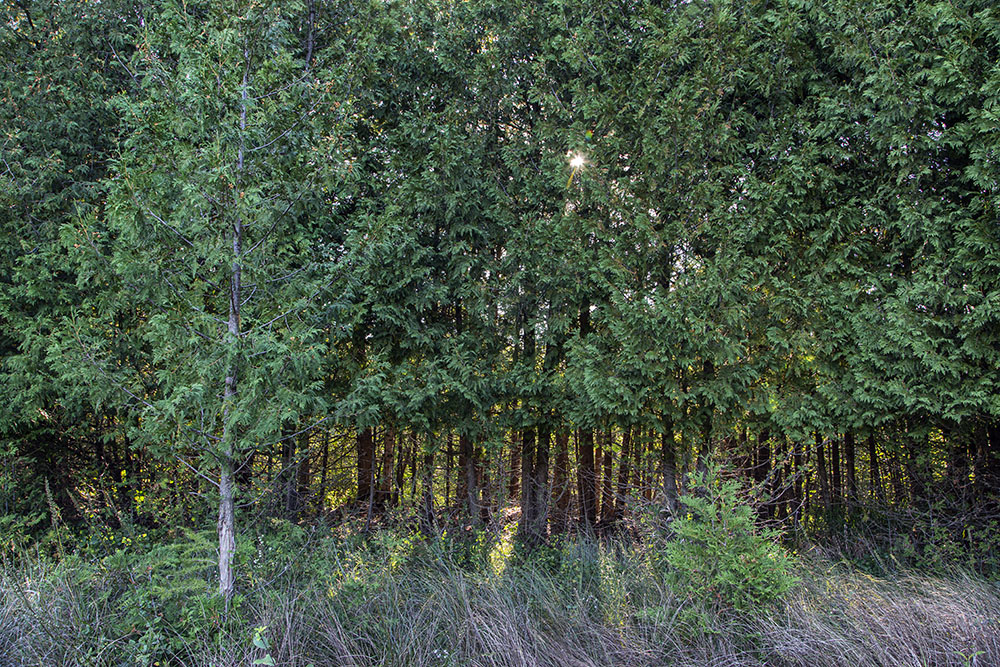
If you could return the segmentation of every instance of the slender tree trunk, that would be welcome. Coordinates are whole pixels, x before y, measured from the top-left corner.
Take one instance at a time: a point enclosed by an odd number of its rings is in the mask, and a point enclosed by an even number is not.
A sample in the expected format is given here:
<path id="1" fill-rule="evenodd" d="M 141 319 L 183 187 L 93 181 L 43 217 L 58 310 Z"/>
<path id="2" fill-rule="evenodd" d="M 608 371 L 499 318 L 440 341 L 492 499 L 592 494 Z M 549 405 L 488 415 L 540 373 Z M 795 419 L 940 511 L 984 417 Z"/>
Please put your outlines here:
<path id="1" fill-rule="evenodd" d="M 597 518 L 597 499 L 594 437 L 593 428 L 585 427 L 581 431 L 578 441 L 578 492 L 580 500 L 581 519 L 585 530 L 592 531 Z M 581 339 L 585 340 L 590 334 L 590 301 L 585 299 L 579 308 L 579 334 Z"/>
<path id="2" fill-rule="evenodd" d="M 614 503 L 614 512 L 613 519 L 617 521 L 618 518 L 623 515 L 630 481 L 630 467 L 633 427 L 627 427 L 623 430 L 622 439 L 622 447 L 619 459 L 619 465 Z"/>
<path id="3" fill-rule="evenodd" d="M 424 453 L 423 462 L 423 484 L 420 517 L 420 521 L 421 531 L 425 537 L 436 535 L 434 501 L 434 491 L 433 487 L 434 477 L 434 453 L 432 449 Z"/>
<path id="4" fill-rule="evenodd" d="M 499 508 L 503 490 L 502 475 L 498 470 L 494 476 L 488 461 L 486 461 L 477 448 L 475 472 L 479 489 L 480 507 L 480 520 L 483 525 L 491 524 L 494 508 Z M 500 483 L 492 483 L 495 478 Z M 502 466 L 502 462 L 498 461 L 498 465 Z"/>
<path id="5" fill-rule="evenodd" d="M 654 432 L 651 428 L 648 433 L 644 435 L 641 427 L 637 428 L 635 437 L 633 443 L 633 447 L 635 459 L 635 471 L 639 495 L 647 501 L 652 501 L 654 484 L 651 478 L 650 471 L 650 460 L 652 457 L 648 456 L 649 442 L 647 442 L 647 436 L 651 441 L 654 437 Z"/>
<path id="6" fill-rule="evenodd" d="M 549 463 L 551 434 L 549 421 L 543 421 L 538 430 L 532 476 L 532 523 L 530 527 L 531 539 L 539 543 L 546 541 L 549 513 L 549 506 L 548 501 L 550 493 L 549 480 Z"/>
<path id="7" fill-rule="evenodd" d="M 796 527 L 800 525 L 803 500 L 803 479 L 804 471 L 803 467 L 802 444 L 797 440 L 792 444 L 793 452 L 794 473 L 793 510 L 793 522 Z"/>
<path id="8" fill-rule="evenodd" d="M 399 445 L 399 451 L 397 459 L 395 474 L 395 486 L 392 496 L 392 506 L 399 506 L 402 502 L 404 491 L 406 464 L 407 459 L 405 448 L 405 440 L 402 440 Z"/>
<path id="9" fill-rule="evenodd" d="M 589 428 L 582 428 L 578 437 L 578 452 L 577 471 L 578 495 L 580 503 L 580 518 L 586 531 L 592 530 L 597 518 L 597 501 L 595 471 L 595 459 L 594 436 L 593 430 Z"/>
<path id="10" fill-rule="evenodd" d="M 762 502 L 758 510 L 758 516 L 765 520 L 773 518 L 774 510 L 774 500 L 771 495 L 773 488 L 773 476 L 770 445 L 771 435 L 769 429 L 764 429 L 758 435 L 758 441 L 756 451 L 756 460 L 754 468 L 755 473 L 754 477 L 761 494 Z"/>
<path id="11" fill-rule="evenodd" d="M 701 419 L 701 441 L 696 463 L 696 471 L 702 476 L 706 475 L 708 468 L 708 461 L 711 456 L 712 444 L 713 410 L 711 403 L 706 398 L 702 407 L 703 413 Z M 707 380 L 715 377 L 715 370 L 713 362 L 706 360 L 704 363 L 704 374 Z"/>
<path id="12" fill-rule="evenodd" d="M 555 468 L 553 473 L 552 496 L 553 512 L 551 530 L 553 534 L 564 533 L 567 528 L 569 513 L 570 494 L 569 475 L 569 432 L 562 430 L 556 434 L 556 451 Z"/>
<path id="13" fill-rule="evenodd" d="M 249 51 L 244 49 L 244 72 L 241 86 L 239 143 L 237 155 L 237 187 L 233 197 L 237 212 L 233 226 L 232 242 L 233 254 L 229 294 L 229 309 L 227 325 L 229 356 L 230 360 L 226 372 L 223 399 L 223 423 L 222 450 L 220 454 L 220 499 L 218 523 L 220 593 L 224 599 L 227 612 L 235 590 L 235 577 L 232 563 L 235 547 L 234 461 L 238 436 L 231 421 L 232 411 L 237 391 L 237 379 L 240 371 L 237 352 L 241 335 L 240 313 L 243 297 L 241 286 L 243 231 L 243 220 L 239 210 L 243 194 L 242 181 L 244 166 L 244 135 L 246 124 L 249 76 Z"/>
<path id="14" fill-rule="evenodd" d="M 417 480 L 419 475 L 417 463 L 418 459 L 419 440 L 417 435 L 414 431 L 411 435 L 410 467 L 411 471 L 411 500 L 415 505 L 417 501 Z"/>
<path id="15" fill-rule="evenodd" d="M 446 439 L 445 454 L 445 490 L 443 506 L 446 508 L 450 507 L 451 497 L 451 487 L 452 465 L 454 437 L 454 433 L 449 431 Z"/>
<path id="16" fill-rule="evenodd" d="M 356 499 L 358 503 L 368 503 L 372 494 L 372 482 L 374 475 L 375 445 L 373 431 L 369 426 L 360 430 L 356 437 L 357 457 L 358 461 L 357 470 L 357 492 Z"/>
<path id="17" fill-rule="evenodd" d="M 615 514 L 613 468 L 613 453 L 612 449 L 613 431 L 610 425 L 604 435 L 603 456 L 601 481 L 601 517 L 600 522 L 604 528 L 610 528 L 615 523 Z"/>
<path id="18" fill-rule="evenodd" d="M 680 507 L 678 487 L 676 478 L 677 466 L 675 440 L 672 420 L 663 416 L 663 431 L 661 437 L 661 473 L 663 478 L 662 485 L 665 507 L 668 514 L 668 521 L 672 521 L 678 514 Z"/>
<path id="19" fill-rule="evenodd" d="M 521 480 L 521 466 L 522 464 L 520 446 L 520 442 L 514 431 L 511 431 L 510 436 L 509 478 L 508 491 L 508 497 L 511 499 L 516 499 L 520 496 Z"/>
<path id="20" fill-rule="evenodd" d="M 820 494 L 823 506 L 824 513 L 829 514 L 831 507 L 831 502 L 828 471 L 827 471 L 825 451 L 825 443 L 819 432 L 815 432 L 815 437 L 817 456 L 817 473 L 819 480 Z"/>
<path id="21" fill-rule="evenodd" d="M 462 470 L 463 480 L 461 484 L 467 515 L 472 526 L 480 525 L 481 516 L 479 483 L 477 477 L 477 464 L 476 449 L 471 438 L 464 434 L 459 437 L 460 455 L 460 463 Z"/>
<path id="22" fill-rule="evenodd" d="M 857 501 L 857 491 L 856 450 L 855 436 L 853 431 L 847 430 L 844 435 L 844 450 L 846 470 L 846 495 L 848 512 L 850 512 L 851 505 Z"/>
<path id="23" fill-rule="evenodd" d="M 291 511 L 292 497 L 294 490 L 294 469 L 295 449 L 294 428 L 287 425 L 283 428 L 281 442 L 281 463 L 275 492 L 277 496 L 277 507 L 276 512 L 277 516 L 287 518 Z"/>
<path id="24" fill-rule="evenodd" d="M 841 469 L 840 440 L 835 433 L 830 439 L 831 454 L 830 465 L 832 488 L 832 504 L 836 507 L 840 507 L 843 500 L 843 491 Z"/>
<path id="25" fill-rule="evenodd" d="M 387 506 L 391 505 L 393 494 L 393 465 L 396 446 L 396 428 L 391 424 L 386 424 L 383 433 L 383 454 L 380 469 L 376 506 L 379 511 L 384 511 Z"/>
<path id="26" fill-rule="evenodd" d="M 320 480 L 319 491 L 316 506 L 321 514 L 325 512 L 326 506 L 327 479 L 328 471 L 330 437 L 328 428 L 323 428 L 322 451 L 320 470 Z"/>
<path id="27" fill-rule="evenodd" d="M 883 501 L 884 497 L 875 437 L 874 433 L 869 433 L 867 440 L 870 481 L 870 496 L 873 501 Z"/>
<path id="28" fill-rule="evenodd" d="M 531 544 L 534 536 L 530 532 L 535 523 L 534 491 L 533 487 L 535 446 L 536 446 L 536 431 L 532 428 L 526 428 L 521 433 L 521 487 L 520 492 L 521 515 L 518 527 L 518 537 L 523 542 Z"/>
<path id="29" fill-rule="evenodd" d="M 601 499 L 602 480 L 601 476 L 603 459 L 603 450 L 604 432 L 599 429 L 595 431 L 595 455 L 594 482 L 596 498 L 595 511 L 595 524 L 599 524 L 601 515 L 601 507 L 600 503 Z"/>
<path id="30" fill-rule="evenodd" d="M 779 521 L 783 521 L 786 517 L 786 511 L 787 507 L 786 500 L 787 471 L 785 467 L 786 454 L 784 450 L 785 438 L 779 435 L 775 440 L 775 457 L 774 473 L 770 479 L 770 490 L 768 495 L 772 500 L 774 508 L 774 517 Z"/>

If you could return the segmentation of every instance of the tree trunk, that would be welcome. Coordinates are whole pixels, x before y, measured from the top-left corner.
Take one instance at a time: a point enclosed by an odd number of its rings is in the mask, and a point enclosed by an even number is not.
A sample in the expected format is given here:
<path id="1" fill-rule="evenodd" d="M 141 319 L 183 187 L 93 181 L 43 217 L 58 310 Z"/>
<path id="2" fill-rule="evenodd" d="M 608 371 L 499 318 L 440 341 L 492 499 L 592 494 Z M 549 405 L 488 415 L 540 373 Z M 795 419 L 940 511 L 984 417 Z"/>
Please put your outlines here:
<path id="1" fill-rule="evenodd" d="M 758 435 L 758 441 L 756 451 L 756 459 L 754 467 L 754 478 L 761 495 L 761 504 L 758 510 L 758 517 L 765 520 L 773 518 L 774 510 L 774 500 L 771 496 L 773 485 L 771 481 L 773 477 L 770 442 L 771 436 L 769 429 L 764 429 Z"/>
<path id="2" fill-rule="evenodd" d="M 663 478 L 662 485 L 665 507 L 668 522 L 672 521 L 678 514 L 680 508 L 679 495 L 676 474 L 677 463 L 675 442 L 672 419 L 663 417 L 663 431 L 661 435 L 661 472 Z"/>
<path id="3" fill-rule="evenodd" d="M 532 523 L 530 527 L 531 539 L 538 543 L 544 542 L 547 537 L 547 528 L 549 513 L 548 501 L 550 493 L 549 482 L 550 429 L 549 422 L 545 421 L 539 426 L 535 448 L 535 457 L 531 479 L 532 495 Z"/>
<path id="4" fill-rule="evenodd" d="M 850 506 L 857 501 L 857 489 L 855 439 L 854 431 L 847 430 L 844 435 L 844 450 L 846 470 L 846 495 L 848 510 L 850 512 Z"/>
<path id="5" fill-rule="evenodd" d="M 535 514 L 533 481 L 534 477 L 534 463 L 536 440 L 536 431 L 532 428 L 526 428 L 521 433 L 521 487 L 520 492 L 521 515 L 518 527 L 518 538 L 523 542 L 530 544 L 534 543 L 534 537 L 531 533 L 536 521 Z"/>
<path id="6" fill-rule="evenodd" d="M 402 502 L 404 491 L 406 464 L 407 459 L 406 455 L 405 446 L 402 442 L 399 446 L 399 451 L 397 459 L 395 475 L 395 489 L 393 493 L 392 500 L 393 506 L 399 506 Z"/>
<path id="7" fill-rule="evenodd" d="M 425 537 L 430 537 L 436 534 L 436 528 L 434 504 L 434 492 L 433 488 L 434 476 L 434 453 L 432 449 L 424 453 L 423 462 L 423 484 L 420 517 L 420 523 L 421 531 Z"/>
<path id="8" fill-rule="evenodd" d="M 325 512 L 326 506 L 327 481 L 329 458 L 329 448 L 330 442 L 329 429 L 323 428 L 322 453 L 320 468 L 320 480 L 319 491 L 316 506 L 321 514 Z"/>
<path id="9" fill-rule="evenodd" d="M 601 482 L 601 499 L 600 503 L 601 513 L 600 522 L 604 528 L 609 528 L 614 524 L 615 518 L 614 487 L 613 474 L 613 453 L 612 449 L 613 431 L 610 425 L 604 435 L 603 456 Z"/>
<path id="10" fill-rule="evenodd" d="M 831 489 L 832 503 L 834 507 L 840 507 L 843 499 L 843 491 L 841 470 L 840 441 L 835 432 L 830 439 L 830 467 L 832 487 Z"/>
<path id="11" fill-rule="evenodd" d="M 769 493 L 774 509 L 774 517 L 779 521 L 783 521 L 786 517 L 787 504 L 786 499 L 787 471 L 786 464 L 785 439 L 782 435 L 775 438 L 774 474 L 770 478 Z"/>
<path id="12" fill-rule="evenodd" d="M 470 437 L 464 434 L 459 436 L 460 457 L 460 465 L 462 473 L 462 484 L 460 485 L 465 505 L 466 514 L 472 526 L 478 526 L 481 518 L 480 495 L 477 472 L 476 449 Z"/>
<path id="13" fill-rule="evenodd" d="M 368 427 L 360 430 L 356 435 L 357 458 L 357 492 L 356 499 L 358 503 L 368 503 L 372 494 L 372 483 L 374 470 L 375 448 L 372 428 Z"/>
<path id="14" fill-rule="evenodd" d="M 520 494 L 521 465 L 522 465 L 520 446 L 520 442 L 512 430 L 510 437 L 510 446 L 508 495 L 509 499 L 517 499 Z"/>
<path id="15" fill-rule="evenodd" d="M 376 508 L 380 511 L 384 511 L 386 507 L 392 504 L 393 494 L 393 466 L 396 443 L 396 434 L 395 427 L 391 424 L 387 424 L 384 429 L 382 441 L 383 445 L 383 454 L 379 477 L 378 489 L 376 493 Z"/>
<path id="16" fill-rule="evenodd" d="M 825 443 L 819 432 L 815 432 L 815 438 L 817 453 L 817 472 L 819 479 L 820 494 L 823 506 L 824 513 L 829 513 L 831 508 L 831 502 L 828 471 L 827 471 L 825 451 Z"/>
<path id="17" fill-rule="evenodd" d="M 552 534 L 558 534 L 566 531 L 568 522 L 570 497 L 569 472 L 569 454 L 568 449 L 569 433 L 563 430 L 558 432 L 555 439 L 556 453 L 555 468 L 553 472 L 552 497 L 553 510 L 551 528 Z"/>
<path id="18" fill-rule="evenodd" d="M 596 488 L 594 434 L 591 428 L 582 428 L 578 437 L 578 451 L 577 472 L 578 495 L 580 502 L 580 518 L 585 530 L 592 530 L 597 518 L 597 499 Z"/>
<path id="19" fill-rule="evenodd" d="M 233 255 L 230 284 L 227 329 L 230 362 L 226 371 L 223 399 L 223 429 L 219 487 L 220 497 L 218 524 L 219 552 L 219 590 L 224 599 L 227 613 L 235 590 L 235 578 L 232 563 L 235 547 L 234 461 L 237 435 L 230 421 L 237 390 L 237 379 L 240 371 L 237 353 L 241 335 L 240 312 L 243 296 L 241 286 L 243 230 L 243 219 L 239 212 L 240 200 L 236 199 L 237 214 L 234 221 L 232 239 Z M 244 71 L 241 88 L 239 145 L 237 155 L 237 187 L 233 197 L 243 198 L 242 179 L 244 167 L 244 150 L 243 135 L 246 125 L 248 90 L 249 52 L 244 48 Z"/>
<path id="20" fill-rule="evenodd" d="M 454 451 L 454 433 L 449 431 L 446 439 L 445 452 L 445 489 L 443 507 L 450 507 L 451 497 L 452 460 Z"/>
<path id="21" fill-rule="evenodd" d="M 884 499 L 880 469 L 875 438 L 874 433 L 870 433 L 867 438 L 867 442 L 869 462 L 870 486 L 870 498 L 875 501 L 880 501 Z"/>
<path id="22" fill-rule="evenodd" d="M 614 509 L 613 520 L 617 521 L 618 518 L 624 514 L 624 509 L 630 481 L 630 467 L 632 439 L 632 427 L 627 427 L 623 430 L 622 439 L 622 448 L 619 457 L 619 465 L 614 503 Z"/>
<path id="23" fill-rule="evenodd" d="M 802 445 L 797 439 L 792 445 L 793 451 L 794 475 L 793 506 L 793 523 L 797 528 L 801 521 L 801 516 L 803 501 L 803 480 L 804 470 L 803 466 Z"/>

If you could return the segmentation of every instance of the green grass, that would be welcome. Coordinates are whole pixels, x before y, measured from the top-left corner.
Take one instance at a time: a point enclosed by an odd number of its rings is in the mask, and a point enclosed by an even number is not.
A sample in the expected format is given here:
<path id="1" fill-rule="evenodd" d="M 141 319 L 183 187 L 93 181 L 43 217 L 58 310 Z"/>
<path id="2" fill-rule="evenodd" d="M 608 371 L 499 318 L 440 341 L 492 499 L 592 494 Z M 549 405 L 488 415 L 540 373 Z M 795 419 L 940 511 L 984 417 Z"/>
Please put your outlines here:
<path id="1" fill-rule="evenodd" d="M 160 546 L 90 558 L 71 556 L 59 562 L 27 552 L 5 557 L 0 574 L 0 665 L 210 665 L 218 667 L 269 663 L 303 667 L 310 665 L 503 665 L 851 665 L 1000 665 L 1000 587 L 960 571 L 944 577 L 905 572 L 879 578 L 832 560 L 795 560 L 796 584 L 778 600 L 739 611 L 714 601 L 689 599 L 675 584 L 656 542 L 595 544 L 573 540 L 524 558 L 505 541 L 435 541 L 385 531 L 367 539 L 338 532 L 321 536 L 278 522 L 261 538 L 244 540 L 240 554 L 243 588 L 228 616 L 212 590 L 212 535 L 190 533 Z"/>

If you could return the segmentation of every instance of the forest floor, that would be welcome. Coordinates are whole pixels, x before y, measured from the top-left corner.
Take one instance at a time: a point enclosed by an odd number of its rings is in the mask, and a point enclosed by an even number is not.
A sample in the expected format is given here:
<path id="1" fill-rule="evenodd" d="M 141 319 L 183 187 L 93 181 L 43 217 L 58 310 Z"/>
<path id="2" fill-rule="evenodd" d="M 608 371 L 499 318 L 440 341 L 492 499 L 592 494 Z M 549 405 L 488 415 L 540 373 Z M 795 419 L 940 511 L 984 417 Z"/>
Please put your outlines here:
<path id="1" fill-rule="evenodd" d="M 656 542 L 568 540 L 525 557 L 516 555 L 509 540 L 491 541 L 482 534 L 459 540 L 445 536 L 431 542 L 390 529 L 365 536 L 274 521 L 263 534 L 243 539 L 239 549 L 240 592 L 228 609 L 211 589 L 215 553 L 212 533 L 180 532 L 171 539 L 144 543 L 141 536 L 102 555 L 43 555 L 38 547 L 4 554 L 0 576 L 0 663 L 3 667 L 75 665 L 283 665 L 299 667 L 332 665 L 477 666 L 569 665 L 886 666 L 1000 665 L 1000 584 L 962 571 L 930 574 L 901 569 L 878 573 L 814 549 L 794 554 L 791 588 L 773 600 L 739 608 L 709 598 L 693 599 L 663 565 Z"/>

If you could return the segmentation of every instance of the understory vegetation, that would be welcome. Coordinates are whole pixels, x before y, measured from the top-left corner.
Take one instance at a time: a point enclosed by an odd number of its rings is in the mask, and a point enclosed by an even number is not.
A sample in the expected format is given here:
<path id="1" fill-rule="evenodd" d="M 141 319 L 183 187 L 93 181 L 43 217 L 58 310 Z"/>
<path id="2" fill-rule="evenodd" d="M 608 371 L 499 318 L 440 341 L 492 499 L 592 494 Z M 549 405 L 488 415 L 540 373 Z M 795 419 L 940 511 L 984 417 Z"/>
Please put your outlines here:
<path id="1" fill-rule="evenodd" d="M 57 561 L 32 550 L 5 557 L 0 578 L 0 652 L 6 665 L 213 665 L 406 665 L 628 665 L 787 665 L 986 666 L 1000 663 L 1000 586 L 957 569 L 928 574 L 901 567 L 872 571 L 814 546 L 790 557 L 787 569 L 747 564 L 761 575 L 739 589 L 756 600 L 752 608 L 739 604 L 739 598 L 693 593 L 678 577 L 714 566 L 714 559 L 685 556 L 670 564 L 662 537 L 565 540 L 523 557 L 507 535 L 445 535 L 434 540 L 396 527 L 363 536 L 360 523 L 307 529 L 276 520 L 253 543 L 242 546 L 237 559 L 248 580 L 227 610 L 210 582 L 215 563 L 212 533 L 185 533 L 160 546 L 138 545 L 99 557 L 82 553 Z M 725 576 L 708 576 L 718 586 Z"/>

